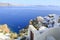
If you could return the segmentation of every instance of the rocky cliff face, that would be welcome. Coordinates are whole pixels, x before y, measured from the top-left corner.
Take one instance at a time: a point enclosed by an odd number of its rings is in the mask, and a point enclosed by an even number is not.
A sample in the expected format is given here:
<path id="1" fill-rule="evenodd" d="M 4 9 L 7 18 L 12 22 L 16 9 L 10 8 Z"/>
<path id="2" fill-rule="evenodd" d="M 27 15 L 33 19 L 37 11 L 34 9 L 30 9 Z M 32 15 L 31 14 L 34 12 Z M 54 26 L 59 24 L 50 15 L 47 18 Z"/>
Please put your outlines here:
<path id="1" fill-rule="evenodd" d="M 7 24 L 3 24 L 5 25 L 0 25 L 0 31 L 2 31 L 7 33 L 11 32 L 10 31 L 8 27 Z"/>

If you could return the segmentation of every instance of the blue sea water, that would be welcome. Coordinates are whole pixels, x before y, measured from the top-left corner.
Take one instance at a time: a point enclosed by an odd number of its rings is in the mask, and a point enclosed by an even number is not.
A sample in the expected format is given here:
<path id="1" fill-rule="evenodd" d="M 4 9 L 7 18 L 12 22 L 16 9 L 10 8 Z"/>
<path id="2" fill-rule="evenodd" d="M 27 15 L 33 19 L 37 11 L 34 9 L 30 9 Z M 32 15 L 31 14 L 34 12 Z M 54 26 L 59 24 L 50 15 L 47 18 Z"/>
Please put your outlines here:
<path id="1" fill-rule="evenodd" d="M 19 30 L 20 30 L 28 25 L 29 25 L 29 20 L 32 19 L 36 18 L 38 16 L 46 16 L 46 15 L 54 13 L 52 14 L 58 14 L 59 15 L 60 14 L 60 10 L 42 10 L 30 8 L 25 8 L 27 7 L 23 8 L 25 7 L 0 7 L 0 24 L 8 24 L 8 26 L 13 32 L 17 32 L 18 34 Z"/>

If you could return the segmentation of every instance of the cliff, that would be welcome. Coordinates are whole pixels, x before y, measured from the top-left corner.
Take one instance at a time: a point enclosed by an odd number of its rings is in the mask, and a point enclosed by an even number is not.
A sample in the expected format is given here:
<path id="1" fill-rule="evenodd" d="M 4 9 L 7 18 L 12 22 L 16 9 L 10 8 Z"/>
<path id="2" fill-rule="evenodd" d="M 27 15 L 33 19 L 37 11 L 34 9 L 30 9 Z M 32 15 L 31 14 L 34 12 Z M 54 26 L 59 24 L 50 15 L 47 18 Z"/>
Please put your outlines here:
<path id="1" fill-rule="evenodd" d="M 10 32 L 10 30 L 7 25 L 8 24 L 3 24 L 5 25 L 0 25 L 0 31 L 8 33 Z"/>

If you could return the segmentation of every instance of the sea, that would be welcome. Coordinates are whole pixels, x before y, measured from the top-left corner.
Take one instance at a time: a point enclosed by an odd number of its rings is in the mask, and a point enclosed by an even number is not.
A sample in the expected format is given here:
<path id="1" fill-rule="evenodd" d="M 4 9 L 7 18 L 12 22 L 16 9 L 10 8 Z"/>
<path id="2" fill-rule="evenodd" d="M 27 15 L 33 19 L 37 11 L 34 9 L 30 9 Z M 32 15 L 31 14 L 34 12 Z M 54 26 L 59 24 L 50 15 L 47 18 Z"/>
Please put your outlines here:
<path id="1" fill-rule="evenodd" d="M 39 8 L 38 9 L 33 7 L 0 7 L 0 25 L 5 24 L 7 24 L 11 31 L 12 30 L 14 32 L 19 33 L 19 29 L 20 30 L 24 28 L 29 25 L 30 18 L 31 19 L 33 19 L 37 17 L 38 16 L 43 16 L 43 17 L 48 15 L 49 14 L 56 14 L 60 15 L 60 10 L 44 10 L 46 9 L 42 10 Z"/>

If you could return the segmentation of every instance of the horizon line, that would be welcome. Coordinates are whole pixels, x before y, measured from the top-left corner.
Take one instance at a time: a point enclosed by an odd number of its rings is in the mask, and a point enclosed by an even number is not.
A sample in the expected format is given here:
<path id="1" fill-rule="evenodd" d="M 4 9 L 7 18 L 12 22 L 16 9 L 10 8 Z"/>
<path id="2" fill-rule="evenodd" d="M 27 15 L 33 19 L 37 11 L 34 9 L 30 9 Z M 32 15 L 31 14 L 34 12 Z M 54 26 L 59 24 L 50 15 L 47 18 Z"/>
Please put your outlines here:
<path id="1" fill-rule="evenodd" d="M 35 5 L 39 6 L 37 5 L 46 6 L 60 6 L 60 5 L 50 5 L 52 4 L 49 5 L 45 4 L 47 5 L 41 4 L 23 4 L 13 3 L 1 2 L 0 3 L 4 4 L 6 4 L 4 3 L 13 5 L 18 6 L 37 6 Z"/>

